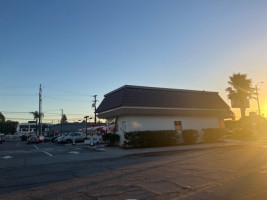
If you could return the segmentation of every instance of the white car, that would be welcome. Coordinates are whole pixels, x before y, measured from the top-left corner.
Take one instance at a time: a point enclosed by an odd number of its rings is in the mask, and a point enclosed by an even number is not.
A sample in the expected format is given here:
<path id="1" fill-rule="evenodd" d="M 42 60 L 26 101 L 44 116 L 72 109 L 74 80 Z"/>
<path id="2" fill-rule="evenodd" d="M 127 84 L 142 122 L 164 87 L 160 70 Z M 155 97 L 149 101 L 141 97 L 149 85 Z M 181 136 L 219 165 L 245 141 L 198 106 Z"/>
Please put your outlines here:
<path id="1" fill-rule="evenodd" d="M 57 138 L 57 141 L 60 143 L 73 143 L 74 141 L 77 142 L 84 142 L 84 137 L 82 133 L 76 132 L 72 132 L 61 136 Z"/>

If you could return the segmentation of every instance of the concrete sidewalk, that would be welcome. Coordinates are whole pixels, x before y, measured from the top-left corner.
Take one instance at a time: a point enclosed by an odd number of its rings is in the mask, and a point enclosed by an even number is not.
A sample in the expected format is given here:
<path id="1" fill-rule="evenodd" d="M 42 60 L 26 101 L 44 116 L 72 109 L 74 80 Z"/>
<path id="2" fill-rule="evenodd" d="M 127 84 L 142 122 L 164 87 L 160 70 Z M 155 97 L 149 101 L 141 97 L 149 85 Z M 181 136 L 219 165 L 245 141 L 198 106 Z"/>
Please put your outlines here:
<path id="1" fill-rule="evenodd" d="M 86 145 L 86 148 L 90 148 L 95 150 L 98 151 L 103 151 L 103 155 L 106 159 L 109 155 L 111 158 L 123 156 L 145 155 L 149 155 L 153 154 L 162 153 L 177 152 L 182 151 L 180 152 L 189 151 L 194 151 L 212 148 L 224 148 L 243 145 L 248 145 L 253 143 L 253 141 L 243 141 L 237 140 L 225 139 L 223 142 L 217 143 L 202 144 L 184 145 L 165 147 L 142 148 L 132 149 L 125 149 L 118 147 L 109 147 L 103 144 L 97 144 L 93 146 L 90 146 Z M 98 158 L 102 157 L 100 154 Z M 83 145 L 85 144 L 80 144 Z"/>

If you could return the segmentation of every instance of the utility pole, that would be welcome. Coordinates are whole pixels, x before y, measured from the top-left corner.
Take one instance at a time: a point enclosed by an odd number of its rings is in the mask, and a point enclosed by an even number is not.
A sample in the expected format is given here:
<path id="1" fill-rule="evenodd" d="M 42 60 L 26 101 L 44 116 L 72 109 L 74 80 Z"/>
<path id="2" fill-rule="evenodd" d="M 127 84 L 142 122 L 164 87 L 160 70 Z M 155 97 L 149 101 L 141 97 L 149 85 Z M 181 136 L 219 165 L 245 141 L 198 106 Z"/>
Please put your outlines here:
<path id="1" fill-rule="evenodd" d="M 262 82 L 260 82 L 256 84 L 255 87 L 256 91 L 257 101 L 258 106 L 259 116 L 261 116 L 260 106 L 259 101 L 258 93 L 258 89 L 257 85 L 260 83 L 264 83 Z"/>
<path id="2" fill-rule="evenodd" d="M 39 136 L 42 135 L 42 88 L 40 83 L 39 94 Z"/>
<path id="3" fill-rule="evenodd" d="M 85 124 L 86 136 L 86 140 L 88 138 L 87 133 L 87 121 L 88 117 L 90 116 L 86 116 L 83 118 L 87 119 L 85 120 Z"/>
<path id="4" fill-rule="evenodd" d="M 95 121 L 94 119 L 96 125 L 96 104 L 97 100 L 96 99 L 97 95 L 94 95 L 94 102 L 93 106 L 95 110 L 94 112 L 95 116 Z"/>
<path id="5" fill-rule="evenodd" d="M 61 109 L 61 121 L 60 119 L 61 125 L 61 135 L 62 133 L 62 121 L 63 113 L 63 109 Z"/>

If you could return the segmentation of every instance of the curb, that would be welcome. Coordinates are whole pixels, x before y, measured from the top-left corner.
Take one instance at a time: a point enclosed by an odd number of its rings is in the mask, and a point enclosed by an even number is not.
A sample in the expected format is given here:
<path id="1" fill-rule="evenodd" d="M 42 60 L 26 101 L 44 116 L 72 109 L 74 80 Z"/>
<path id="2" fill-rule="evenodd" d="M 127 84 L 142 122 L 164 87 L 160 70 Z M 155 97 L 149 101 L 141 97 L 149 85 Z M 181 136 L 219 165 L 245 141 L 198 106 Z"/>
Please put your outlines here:
<path id="1" fill-rule="evenodd" d="M 162 151 L 156 151 L 146 152 L 134 153 L 127 155 L 125 155 L 125 157 L 138 156 L 144 157 L 153 156 L 160 156 L 173 154 L 180 153 L 191 152 L 196 151 L 200 151 L 214 149 L 232 148 L 243 146 L 242 144 L 229 144 L 231 145 L 220 146 L 202 147 L 195 148 L 181 149 L 177 149 Z"/>

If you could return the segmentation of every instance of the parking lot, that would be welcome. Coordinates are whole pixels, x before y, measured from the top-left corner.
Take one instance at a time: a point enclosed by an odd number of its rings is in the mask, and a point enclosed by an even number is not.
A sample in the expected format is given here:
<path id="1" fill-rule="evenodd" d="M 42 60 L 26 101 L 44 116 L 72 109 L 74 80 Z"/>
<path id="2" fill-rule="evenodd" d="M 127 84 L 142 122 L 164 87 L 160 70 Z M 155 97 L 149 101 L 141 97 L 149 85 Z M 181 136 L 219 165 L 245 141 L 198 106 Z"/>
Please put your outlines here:
<path id="1" fill-rule="evenodd" d="M 66 162 L 76 160 L 83 160 L 89 157 L 92 157 L 92 153 L 96 159 L 97 157 L 97 153 L 104 152 L 105 150 L 105 146 L 100 144 L 101 145 L 96 145 L 92 147 L 88 144 L 82 143 L 76 143 L 75 145 L 69 144 L 61 144 L 48 142 L 46 143 L 32 144 L 28 144 L 24 141 L 15 141 L 13 142 L 5 142 L 0 145 L 0 168 L 12 166 L 12 167 L 17 166 L 24 166 L 42 164 L 46 164 L 58 162 Z"/>

